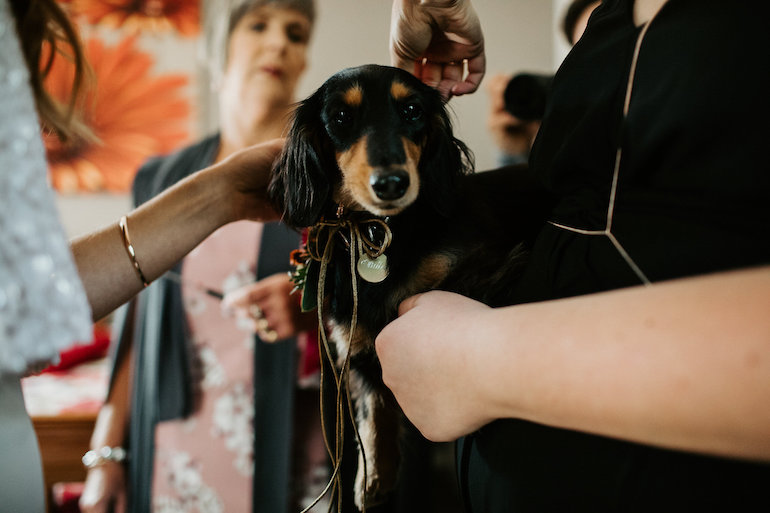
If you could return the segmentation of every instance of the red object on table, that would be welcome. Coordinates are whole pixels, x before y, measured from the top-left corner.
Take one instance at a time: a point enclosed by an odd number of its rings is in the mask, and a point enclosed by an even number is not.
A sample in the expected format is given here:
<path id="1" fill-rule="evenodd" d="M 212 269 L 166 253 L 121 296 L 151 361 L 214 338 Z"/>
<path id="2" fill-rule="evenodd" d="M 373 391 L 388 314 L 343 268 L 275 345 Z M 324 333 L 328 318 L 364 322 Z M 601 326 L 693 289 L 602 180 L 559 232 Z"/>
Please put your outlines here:
<path id="1" fill-rule="evenodd" d="M 52 502 L 51 509 L 52 513 L 80 513 L 80 509 L 78 503 L 80 497 L 83 491 L 84 483 L 80 482 L 55 483 L 52 488 Z"/>
<path id="2" fill-rule="evenodd" d="M 63 371 L 81 363 L 105 357 L 110 343 L 110 334 L 109 329 L 96 323 L 93 330 L 94 336 L 92 341 L 88 343 L 78 343 L 67 349 L 60 352 L 60 362 L 55 365 L 50 365 L 42 370 L 41 373 Z"/>

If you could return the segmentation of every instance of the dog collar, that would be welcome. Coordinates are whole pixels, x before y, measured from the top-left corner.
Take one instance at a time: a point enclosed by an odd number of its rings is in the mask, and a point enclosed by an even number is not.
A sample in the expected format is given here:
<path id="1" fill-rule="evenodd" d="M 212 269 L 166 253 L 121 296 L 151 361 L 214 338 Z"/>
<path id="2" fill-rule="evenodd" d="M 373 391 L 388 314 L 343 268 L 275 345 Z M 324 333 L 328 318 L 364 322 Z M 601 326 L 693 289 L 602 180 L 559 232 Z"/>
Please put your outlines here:
<path id="1" fill-rule="evenodd" d="M 316 261 L 325 269 L 332 258 L 335 236 L 340 235 L 350 256 L 351 271 L 370 283 L 380 283 L 388 277 L 389 273 L 386 251 L 392 242 L 392 232 L 388 224 L 389 218 L 380 218 L 361 211 L 346 211 L 340 206 L 334 219 L 321 218 L 316 224 L 308 228 L 306 240 L 302 248 L 291 253 L 291 262 L 296 267 L 291 276 L 296 290 L 302 290 L 302 310 L 307 311 L 315 309 L 317 305 L 315 294 L 318 284 L 309 282 L 309 269 Z"/>

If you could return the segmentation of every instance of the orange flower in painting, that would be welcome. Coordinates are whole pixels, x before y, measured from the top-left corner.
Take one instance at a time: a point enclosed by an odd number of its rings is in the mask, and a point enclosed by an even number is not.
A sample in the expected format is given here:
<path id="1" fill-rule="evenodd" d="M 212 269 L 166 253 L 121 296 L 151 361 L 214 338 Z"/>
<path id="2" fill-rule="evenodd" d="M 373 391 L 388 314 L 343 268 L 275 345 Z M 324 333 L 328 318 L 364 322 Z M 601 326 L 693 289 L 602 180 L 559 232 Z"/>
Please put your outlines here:
<path id="1" fill-rule="evenodd" d="M 174 30 L 185 36 L 194 36 L 198 34 L 200 27 L 200 13 L 199 0 L 71 0 L 73 13 L 82 15 L 92 24 L 102 24 L 115 28 L 124 28 L 134 31 L 148 30 L 159 32 Z"/>
<path id="2" fill-rule="evenodd" d="M 114 47 L 106 47 L 101 40 L 92 39 L 87 42 L 86 54 L 94 73 L 94 83 L 87 89 L 82 106 L 80 118 L 98 138 L 97 142 L 80 141 L 63 145 L 55 135 L 45 135 L 45 141 L 52 184 L 58 190 L 64 192 L 87 191 L 105 191 L 124 192 L 129 190 L 136 172 L 148 157 L 169 152 L 177 148 L 188 139 L 189 102 L 183 95 L 183 89 L 189 81 L 185 75 L 149 76 L 153 61 L 150 55 L 135 48 L 135 38 L 127 38 Z M 65 59 L 57 58 L 46 80 L 46 87 L 54 97 L 63 100 L 69 97 L 73 74 L 72 65 Z"/>

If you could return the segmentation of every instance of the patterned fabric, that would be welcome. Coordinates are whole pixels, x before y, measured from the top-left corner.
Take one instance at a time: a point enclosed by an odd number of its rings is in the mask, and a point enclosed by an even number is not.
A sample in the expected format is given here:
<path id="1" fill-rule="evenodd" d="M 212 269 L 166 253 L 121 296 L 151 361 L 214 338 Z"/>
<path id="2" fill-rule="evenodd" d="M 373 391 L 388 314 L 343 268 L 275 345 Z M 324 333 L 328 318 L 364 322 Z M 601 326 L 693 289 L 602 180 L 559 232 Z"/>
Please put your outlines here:
<path id="1" fill-rule="evenodd" d="M 157 423 L 155 439 L 155 459 L 152 488 L 152 508 L 155 513 L 217 513 L 250 511 L 252 503 L 254 391 L 253 360 L 254 338 L 248 325 L 241 326 L 236 319 L 221 312 L 220 300 L 205 293 L 204 288 L 227 292 L 254 281 L 257 255 L 263 226 L 249 222 L 240 222 L 226 226 L 216 232 L 185 258 L 182 269 L 183 280 L 182 293 L 193 348 L 194 411 L 188 418 Z M 317 374 L 314 379 L 298 369 L 298 380 L 315 383 L 315 388 L 306 391 L 311 401 L 298 400 L 295 405 L 295 416 L 299 425 L 294 430 L 295 465 L 292 470 L 293 496 L 298 505 L 307 505 L 321 492 L 328 478 L 325 449 L 319 428 Z M 301 353 L 306 337 L 299 337 L 298 342 Z"/>
<path id="2" fill-rule="evenodd" d="M 199 285 L 226 292 L 254 281 L 257 250 L 262 226 L 249 222 L 239 222 L 218 230 L 184 260 L 182 274 L 187 283 L 181 287 L 194 352 L 193 363 L 196 398 L 194 413 L 186 419 L 162 422 L 157 425 L 155 464 L 153 488 L 153 509 L 157 512 L 215 513 L 229 511 L 248 511 L 251 507 L 251 477 L 253 470 L 252 420 L 254 415 L 253 394 L 253 336 L 248 326 L 239 326 L 235 319 L 222 312 L 219 299 L 206 294 Z"/>
<path id="3" fill-rule="evenodd" d="M 92 327 L 89 308 L 65 235 L 57 215 L 53 193 L 46 181 L 46 165 L 34 103 L 28 85 L 29 76 L 20 51 L 14 20 L 6 0 L 0 0 L 0 139 L 0 374 L 22 374 L 31 366 L 57 359 L 58 351 L 78 340 L 90 341 Z"/>

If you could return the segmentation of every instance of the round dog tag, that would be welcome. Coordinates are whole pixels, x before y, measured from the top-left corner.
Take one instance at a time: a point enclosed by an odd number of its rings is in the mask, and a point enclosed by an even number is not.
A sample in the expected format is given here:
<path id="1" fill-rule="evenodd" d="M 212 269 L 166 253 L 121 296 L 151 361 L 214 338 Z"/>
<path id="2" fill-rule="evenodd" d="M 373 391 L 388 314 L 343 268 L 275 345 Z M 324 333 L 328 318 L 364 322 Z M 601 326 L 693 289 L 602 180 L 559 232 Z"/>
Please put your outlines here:
<path id="1" fill-rule="evenodd" d="M 374 259 L 372 259 L 364 253 L 360 257 L 357 264 L 357 270 L 362 279 L 371 283 L 378 283 L 384 280 L 388 275 L 387 257 L 383 254 Z"/>

